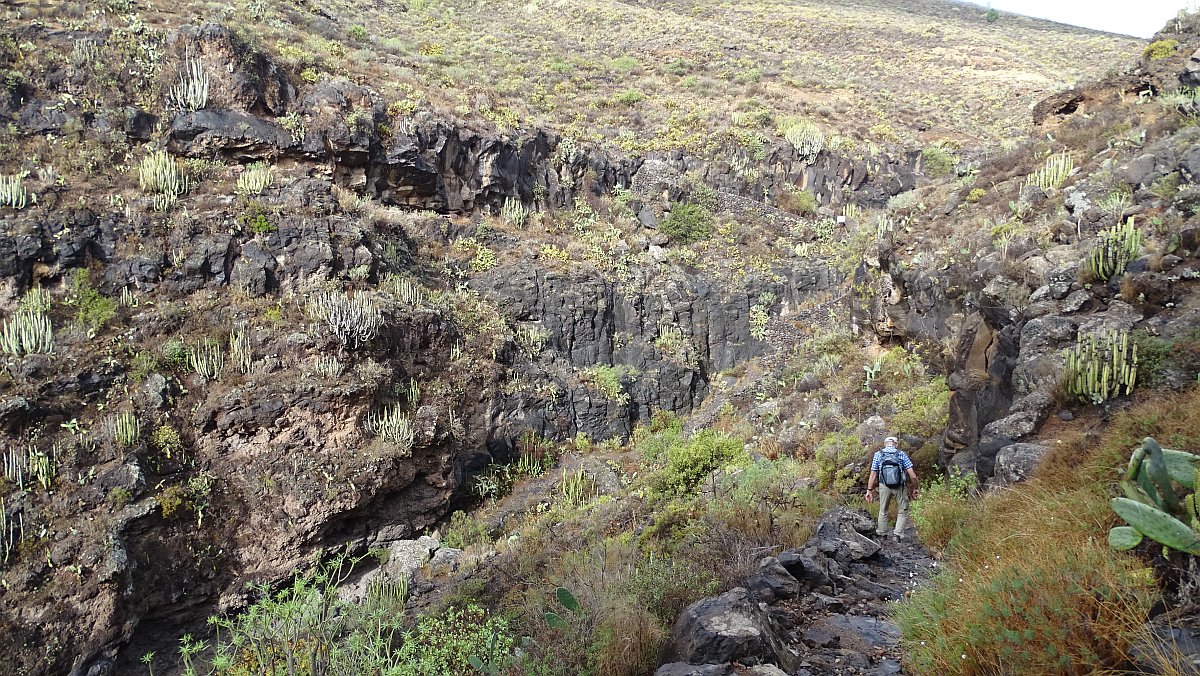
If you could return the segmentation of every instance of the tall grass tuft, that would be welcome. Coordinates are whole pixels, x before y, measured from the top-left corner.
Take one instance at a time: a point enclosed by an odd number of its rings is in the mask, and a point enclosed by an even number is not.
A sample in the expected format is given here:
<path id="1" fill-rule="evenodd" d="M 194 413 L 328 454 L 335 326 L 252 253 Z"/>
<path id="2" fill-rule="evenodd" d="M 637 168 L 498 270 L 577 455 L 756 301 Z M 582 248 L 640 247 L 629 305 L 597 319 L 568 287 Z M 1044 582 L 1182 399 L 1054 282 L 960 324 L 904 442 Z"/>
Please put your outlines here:
<path id="1" fill-rule="evenodd" d="M 946 570 L 897 609 L 896 618 L 904 633 L 903 643 L 914 673 L 965 674 L 1000 673 L 1092 673 L 1119 666 L 1144 638 L 1143 626 L 1158 595 L 1153 574 L 1135 555 L 1116 552 L 1108 548 L 1104 534 L 1117 521 L 1109 506 L 1115 477 L 1141 439 L 1150 435 L 1176 448 L 1200 448 L 1200 392 L 1200 387 L 1179 395 L 1156 398 L 1114 415 L 1100 439 L 1065 431 L 1029 482 L 1008 490 L 992 492 L 963 509 L 947 509 L 944 527 L 932 533 L 946 543 Z"/>

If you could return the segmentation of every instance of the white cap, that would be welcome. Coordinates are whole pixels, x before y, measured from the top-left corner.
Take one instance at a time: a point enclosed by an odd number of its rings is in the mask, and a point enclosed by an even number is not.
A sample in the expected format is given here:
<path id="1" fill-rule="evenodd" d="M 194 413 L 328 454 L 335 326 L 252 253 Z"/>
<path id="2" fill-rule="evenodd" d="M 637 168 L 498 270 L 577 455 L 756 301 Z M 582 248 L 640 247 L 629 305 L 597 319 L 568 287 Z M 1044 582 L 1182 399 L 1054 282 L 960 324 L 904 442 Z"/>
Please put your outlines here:
<path id="1" fill-rule="evenodd" d="M 890 441 L 891 442 L 898 442 L 897 438 L 893 436 L 890 436 L 885 439 L 885 443 Z"/>

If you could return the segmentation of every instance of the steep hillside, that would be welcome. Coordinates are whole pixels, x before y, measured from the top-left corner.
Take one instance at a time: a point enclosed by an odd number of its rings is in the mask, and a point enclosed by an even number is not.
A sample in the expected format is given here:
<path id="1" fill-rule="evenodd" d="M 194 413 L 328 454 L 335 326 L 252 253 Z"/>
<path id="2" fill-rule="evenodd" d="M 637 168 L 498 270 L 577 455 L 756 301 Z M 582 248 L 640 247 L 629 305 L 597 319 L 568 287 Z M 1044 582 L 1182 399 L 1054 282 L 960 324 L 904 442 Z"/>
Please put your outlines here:
<path id="1" fill-rule="evenodd" d="M 971 147 L 1016 142 L 1029 130 L 1028 110 L 1041 96 L 1124 67 L 1138 50 L 1137 41 L 1004 14 L 990 24 L 983 9 L 937 1 L 840 3 L 827 1 L 726 3 L 546 1 L 487 3 L 416 0 L 409 2 L 284 3 L 267 0 L 219 6 L 196 2 L 145 5 L 129 1 L 88 4 L 54 1 L 9 4 L 4 10 L 17 26 L 29 21 L 64 31 L 126 30 L 133 15 L 148 39 L 186 23 L 219 21 L 233 29 L 246 51 L 271 55 L 294 77 L 308 84 L 342 76 L 378 91 L 403 116 L 422 109 L 449 112 L 464 120 L 485 119 L 502 131 L 553 128 L 568 136 L 637 153 L 681 148 L 696 152 L 713 149 L 714 132 L 731 128 L 741 138 L 780 134 L 799 117 L 815 119 L 846 150 L 896 146 L 917 147 L 944 139 Z M 135 77 L 151 80 L 161 72 L 149 50 Z M 100 42 L 99 60 L 110 60 L 112 43 Z"/>
<path id="2" fill-rule="evenodd" d="M 0 148 L 0 437 L 4 444 L 0 544 L 0 673 L 85 674 L 248 672 L 303 651 L 307 673 L 379 673 L 451 673 L 478 656 L 484 672 L 644 674 L 670 659 L 694 659 L 668 631 L 687 604 L 745 582 L 794 624 L 755 659 L 788 667 L 839 662 L 832 641 L 803 641 L 808 614 L 829 611 L 861 635 L 854 593 L 879 617 L 906 574 L 931 568 L 919 545 L 885 551 L 855 535 L 863 520 L 845 511 L 816 517 L 862 487 L 864 450 L 894 431 L 928 477 L 939 467 L 962 468 L 995 486 L 1019 483 L 1065 435 L 1058 423 L 1099 420 L 1134 396 L 1151 402 L 1195 382 L 1197 235 L 1195 94 L 1200 68 L 1196 18 L 1184 16 L 1152 45 L 939 3 L 705 5 L 565 2 L 518 6 L 444 3 L 150 7 L 128 2 L 7 4 L 0 44 Z M 1063 384 L 1063 350 L 1101 329 L 1123 332 L 1144 351 L 1136 388 L 1100 393 Z M 909 669 L 944 672 L 938 660 L 889 642 L 885 652 L 856 648 L 863 669 L 903 656 Z M 1132 638 L 1102 638 L 1106 666 L 1124 664 Z M 1125 574 L 1145 569 L 1096 546 L 1087 551 Z M 1124 620 L 1143 622 L 1151 592 L 1141 587 Z M 231 648 L 230 636 L 255 636 L 263 652 Z M 1040 102 L 1067 77 L 1088 83 Z M 1139 243 L 1096 246 L 1134 229 Z"/>

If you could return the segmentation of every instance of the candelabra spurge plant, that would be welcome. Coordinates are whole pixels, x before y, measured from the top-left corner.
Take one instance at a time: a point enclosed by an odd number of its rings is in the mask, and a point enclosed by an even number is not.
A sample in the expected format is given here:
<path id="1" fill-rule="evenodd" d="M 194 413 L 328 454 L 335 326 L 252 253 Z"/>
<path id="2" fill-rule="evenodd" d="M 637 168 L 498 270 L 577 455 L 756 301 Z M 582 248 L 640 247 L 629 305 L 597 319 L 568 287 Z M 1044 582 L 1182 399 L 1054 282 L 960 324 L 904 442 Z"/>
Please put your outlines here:
<path id="1" fill-rule="evenodd" d="M 1124 272 L 1126 268 L 1139 254 L 1141 245 L 1141 232 L 1134 224 L 1134 219 L 1131 217 L 1122 224 L 1117 224 L 1099 233 L 1097 243 L 1089 255 L 1087 263 L 1088 269 L 1096 279 L 1106 281 Z"/>
<path id="2" fill-rule="evenodd" d="M 1125 496 L 1111 499 L 1112 510 L 1129 524 L 1110 529 L 1108 540 L 1111 547 L 1118 550 L 1127 550 L 1137 546 L 1145 536 L 1171 549 L 1200 556 L 1200 504 L 1195 489 L 1200 480 L 1200 456 L 1182 451 L 1161 448 L 1153 438 L 1146 437 L 1141 446 L 1133 452 L 1125 476 L 1120 484 Z M 1180 498 L 1184 491 L 1192 492 Z M 1190 525 L 1180 519 L 1188 519 Z"/>
<path id="3" fill-rule="evenodd" d="M 18 357 L 30 354 L 51 354 L 53 350 L 53 330 L 49 317 L 39 312 L 19 312 L 0 323 L 0 351 Z"/>
<path id="4" fill-rule="evenodd" d="M 1063 380 L 1066 391 L 1083 401 L 1098 405 L 1111 398 L 1132 392 L 1137 380 L 1138 348 L 1131 342 L 1128 331 L 1112 331 L 1102 334 L 1082 334 L 1078 336 L 1076 347 L 1064 351 L 1065 367 Z"/>
<path id="5" fill-rule="evenodd" d="M 28 194 L 22 183 L 23 174 L 15 174 L 13 175 L 0 175 L 0 207 L 7 206 L 17 210 L 23 209 L 27 205 Z"/>

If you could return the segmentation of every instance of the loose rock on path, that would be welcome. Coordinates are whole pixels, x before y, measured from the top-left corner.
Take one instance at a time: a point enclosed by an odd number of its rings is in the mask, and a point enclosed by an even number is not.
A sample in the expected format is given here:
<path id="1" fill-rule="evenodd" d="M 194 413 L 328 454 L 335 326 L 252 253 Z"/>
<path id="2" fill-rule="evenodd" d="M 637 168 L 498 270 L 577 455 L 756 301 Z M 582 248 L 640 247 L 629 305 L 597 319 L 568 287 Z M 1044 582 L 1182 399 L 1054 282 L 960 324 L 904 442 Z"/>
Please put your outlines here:
<path id="1" fill-rule="evenodd" d="M 683 610 L 673 630 L 673 661 L 660 667 L 654 676 L 725 676 L 738 675 L 901 674 L 900 629 L 889 619 L 893 602 L 900 601 L 937 571 L 938 564 L 910 530 L 903 541 L 874 535 L 875 521 L 865 512 L 838 506 L 820 517 L 813 537 L 803 546 L 762 560 L 743 586 L 697 602 Z"/>

